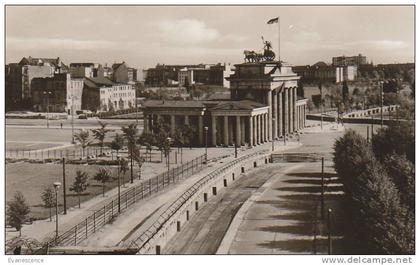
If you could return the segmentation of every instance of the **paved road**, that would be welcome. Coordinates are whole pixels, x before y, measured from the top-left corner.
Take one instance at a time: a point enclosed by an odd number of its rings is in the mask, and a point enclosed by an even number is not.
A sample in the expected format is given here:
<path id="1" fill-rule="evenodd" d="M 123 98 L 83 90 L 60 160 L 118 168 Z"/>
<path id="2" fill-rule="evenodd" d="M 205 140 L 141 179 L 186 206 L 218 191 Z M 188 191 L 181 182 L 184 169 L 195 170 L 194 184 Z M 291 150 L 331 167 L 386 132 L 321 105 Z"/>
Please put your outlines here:
<path id="1" fill-rule="evenodd" d="M 320 161 L 313 163 L 299 163 L 299 170 L 296 163 L 285 163 L 266 166 L 242 178 L 234 184 L 212 199 L 199 210 L 198 215 L 193 216 L 188 224 L 182 227 L 181 231 L 168 242 L 167 246 L 162 252 L 166 254 L 215 254 L 237 212 L 243 203 L 254 194 L 257 189 L 270 179 L 270 187 L 261 191 L 262 195 L 258 202 L 253 204 L 242 221 L 229 252 L 233 254 L 297 254 L 312 254 L 312 239 L 313 235 L 312 226 L 313 210 L 317 208 L 319 192 L 319 176 L 315 174 L 320 171 Z M 330 174 L 334 173 L 331 158 L 331 154 L 335 140 L 344 134 L 342 132 L 327 132 L 312 134 L 304 134 L 301 138 L 302 146 L 291 151 L 301 153 L 316 153 L 327 157 L 325 170 Z M 341 188 L 339 183 L 334 182 L 328 193 L 333 197 L 325 202 L 328 207 L 336 208 L 335 204 L 340 203 Z M 346 128 L 355 130 L 363 135 L 366 125 L 346 125 Z M 320 232 L 321 241 L 318 252 L 326 253 L 324 232 Z M 320 223 L 320 231 L 325 230 Z M 278 215 L 279 210 L 283 215 Z M 336 235 L 339 241 L 340 235 Z"/>
<path id="2" fill-rule="evenodd" d="M 279 170 L 279 167 L 268 166 L 243 176 L 226 189 L 216 197 L 212 197 L 205 206 L 200 209 L 196 216 L 193 217 L 188 225 L 184 226 L 180 233 L 176 236 L 167 244 L 167 248 L 162 251 L 166 254 L 215 254 L 234 216 L 245 201 L 259 188 Z M 265 174 L 261 174 L 263 170 Z"/>

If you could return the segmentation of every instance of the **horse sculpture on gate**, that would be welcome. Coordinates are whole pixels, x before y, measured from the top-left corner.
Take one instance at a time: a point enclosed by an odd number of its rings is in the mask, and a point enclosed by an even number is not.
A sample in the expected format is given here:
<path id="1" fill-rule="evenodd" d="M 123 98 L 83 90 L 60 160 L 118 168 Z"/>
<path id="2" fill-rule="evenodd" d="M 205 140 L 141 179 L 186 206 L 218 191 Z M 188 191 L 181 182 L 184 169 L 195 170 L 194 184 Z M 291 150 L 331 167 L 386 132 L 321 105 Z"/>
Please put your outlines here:
<path id="1" fill-rule="evenodd" d="M 263 37 L 262 37 L 264 48 L 264 52 L 262 53 L 256 53 L 255 51 L 245 50 L 244 49 L 244 53 L 245 59 L 244 57 L 245 62 L 249 62 L 251 63 L 265 61 L 273 61 L 275 57 L 275 53 L 271 50 L 272 48 L 271 42 L 269 41 L 265 41 Z"/>

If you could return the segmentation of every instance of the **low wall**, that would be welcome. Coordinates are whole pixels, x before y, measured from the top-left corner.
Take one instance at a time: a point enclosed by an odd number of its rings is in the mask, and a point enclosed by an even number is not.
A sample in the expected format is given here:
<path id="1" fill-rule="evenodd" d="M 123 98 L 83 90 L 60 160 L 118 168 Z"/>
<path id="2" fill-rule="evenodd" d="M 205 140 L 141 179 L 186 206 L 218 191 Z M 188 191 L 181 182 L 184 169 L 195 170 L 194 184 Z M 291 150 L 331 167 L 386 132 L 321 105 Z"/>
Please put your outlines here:
<path id="1" fill-rule="evenodd" d="M 344 118 L 353 118 L 366 117 L 370 117 L 371 115 L 380 114 L 381 110 L 381 107 L 375 107 L 377 108 L 372 108 L 364 110 L 360 110 L 349 113 L 342 116 Z M 397 105 L 391 105 L 389 106 L 383 106 L 382 110 L 383 110 L 384 113 L 392 112 L 396 111 L 397 107 Z"/>
<path id="2" fill-rule="evenodd" d="M 216 196 L 221 190 L 235 181 L 239 180 L 242 176 L 254 168 L 255 164 L 257 167 L 264 164 L 268 164 L 270 159 L 270 154 L 260 154 L 254 157 L 251 157 L 227 169 L 207 183 L 207 184 L 196 191 L 194 195 L 190 197 L 176 213 L 162 226 L 157 234 L 151 239 L 139 250 L 138 254 L 160 254 L 159 252 L 163 250 L 166 245 L 177 232 L 188 222 L 190 218 L 193 218 L 202 205 L 206 203 L 212 196 Z M 216 190 L 216 194 L 212 193 Z"/>

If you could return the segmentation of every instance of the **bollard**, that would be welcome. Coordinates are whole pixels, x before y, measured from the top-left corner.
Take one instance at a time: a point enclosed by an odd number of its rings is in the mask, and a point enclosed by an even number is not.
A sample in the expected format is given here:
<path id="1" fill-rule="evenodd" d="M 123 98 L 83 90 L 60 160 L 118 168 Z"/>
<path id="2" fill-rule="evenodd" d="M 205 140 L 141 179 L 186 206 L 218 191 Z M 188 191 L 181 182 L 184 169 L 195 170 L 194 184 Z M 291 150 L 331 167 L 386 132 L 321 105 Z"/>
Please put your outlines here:
<path id="1" fill-rule="evenodd" d="M 181 222 L 179 221 L 177 221 L 177 232 L 180 232 L 181 228 Z"/>
<path id="2" fill-rule="evenodd" d="M 198 206 L 198 202 L 196 200 L 195 205 L 195 209 L 197 212 L 199 207 Z"/>
<path id="3" fill-rule="evenodd" d="M 257 162 L 255 160 L 253 164 L 255 169 L 256 166 L 257 168 Z"/>
<path id="4" fill-rule="evenodd" d="M 232 180 L 235 180 L 235 173 L 232 173 Z"/>
<path id="5" fill-rule="evenodd" d="M 156 255 L 160 255 L 161 253 L 161 249 L 160 245 L 156 245 L 155 249 L 156 251 Z"/>
<path id="6" fill-rule="evenodd" d="M 204 202 L 207 202 L 208 198 L 208 194 L 206 193 L 202 194 L 204 195 Z"/>
<path id="7" fill-rule="evenodd" d="M 187 210 L 186 213 L 186 220 L 189 221 L 189 210 Z"/>
<path id="8" fill-rule="evenodd" d="M 241 173 L 245 173 L 245 168 L 243 167 L 241 167 Z"/>
<path id="9" fill-rule="evenodd" d="M 227 187 L 227 179 L 224 179 L 223 184 L 224 182 L 224 187 Z"/>
<path id="10" fill-rule="evenodd" d="M 266 157 L 265 160 L 265 164 L 268 164 L 268 161 Z"/>
<path id="11" fill-rule="evenodd" d="M 216 187 L 212 187 L 212 191 L 213 195 L 217 195 L 217 188 Z"/>

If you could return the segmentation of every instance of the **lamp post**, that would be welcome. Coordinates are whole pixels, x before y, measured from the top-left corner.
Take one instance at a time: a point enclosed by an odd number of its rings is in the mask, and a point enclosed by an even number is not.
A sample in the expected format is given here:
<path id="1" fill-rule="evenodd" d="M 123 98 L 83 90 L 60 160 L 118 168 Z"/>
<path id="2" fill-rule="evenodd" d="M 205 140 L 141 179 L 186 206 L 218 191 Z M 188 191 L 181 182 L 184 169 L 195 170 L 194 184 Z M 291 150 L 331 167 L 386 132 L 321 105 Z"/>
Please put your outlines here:
<path id="1" fill-rule="evenodd" d="M 120 161 L 121 156 L 119 155 L 117 155 L 118 167 L 117 173 L 118 185 L 118 213 L 122 212 L 121 211 L 121 204 L 120 187 L 120 163 L 121 159 Z"/>
<path id="2" fill-rule="evenodd" d="M 169 149 L 165 152 L 167 152 L 167 169 L 169 173 L 170 167 L 170 160 L 169 158 L 170 154 L 170 150 L 171 146 L 170 148 L 171 140 L 173 140 L 169 137 L 168 136 L 166 140 L 168 145 L 169 145 Z"/>
<path id="3" fill-rule="evenodd" d="M 383 126 L 383 83 L 385 82 L 381 81 L 379 82 L 380 86 L 380 106 L 381 110 L 380 108 L 381 120 L 381 129 Z"/>
<path id="4" fill-rule="evenodd" d="M 207 159 L 208 155 L 207 148 L 208 142 L 207 144 L 208 131 L 208 127 L 206 126 L 204 127 L 205 137 L 205 162 L 207 165 Z"/>
<path id="5" fill-rule="evenodd" d="M 331 229 L 332 229 L 331 225 L 331 221 L 332 209 L 329 208 L 328 211 L 327 230 L 328 228 L 328 255 L 332 255 L 332 239 L 331 235 L 332 235 Z"/>
<path id="6" fill-rule="evenodd" d="M 72 102 L 71 111 L 71 120 L 72 136 L 72 142 L 70 143 L 75 144 L 74 135 L 74 95 L 72 94 L 71 98 Z"/>
<path id="7" fill-rule="evenodd" d="M 270 126 L 272 127 L 272 152 L 274 152 L 274 144 L 275 140 L 274 133 L 275 135 L 275 130 L 274 126 Z M 274 122 L 271 124 L 274 124 L 275 120 L 275 118 L 272 118 L 272 122 Z"/>
<path id="8" fill-rule="evenodd" d="M 43 91 L 44 96 L 47 96 L 47 117 L 46 115 L 47 123 L 47 128 L 49 128 L 49 98 L 52 93 L 51 91 Z"/>
<path id="9" fill-rule="evenodd" d="M 61 185 L 61 183 L 59 182 L 54 182 L 53 184 L 55 191 L 55 197 L 56 201 L 55 199 L 56 216 L 56 228 L 55 239 L 57 242 L 58 236 L 58 190 Z"/>

